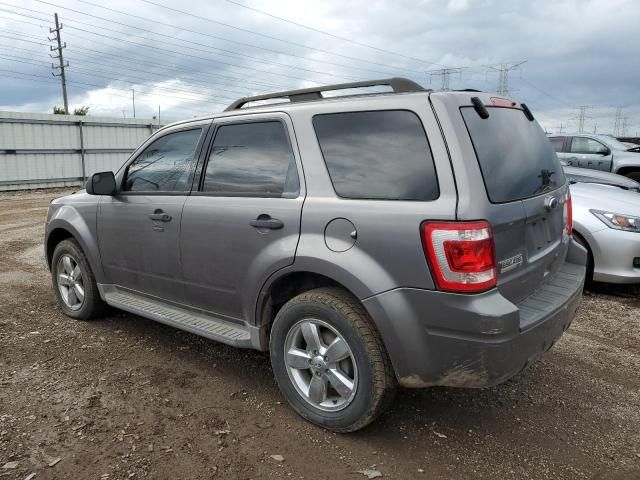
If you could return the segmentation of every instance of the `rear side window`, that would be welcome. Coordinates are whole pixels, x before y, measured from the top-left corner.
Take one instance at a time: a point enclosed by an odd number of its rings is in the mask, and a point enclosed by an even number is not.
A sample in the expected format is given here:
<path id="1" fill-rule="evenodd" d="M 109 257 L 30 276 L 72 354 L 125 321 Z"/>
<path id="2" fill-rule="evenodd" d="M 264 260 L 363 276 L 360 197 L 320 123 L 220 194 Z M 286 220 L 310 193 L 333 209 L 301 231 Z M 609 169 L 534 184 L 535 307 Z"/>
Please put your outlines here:
<path id="1" fill-rule="evenodd" d="M 561 153 L 563 150 L 564 141 L 564 137 L 551 137 L 549 139 L 553 147 L 556 152 Z"/>
<path id="2" fill-rule="evenodd" d="M 354 199 L 407 200 L 426 201 L 438 198 L 439 192 L 433 159 L 423 126 L 418 116 L 410 111 L 390 111 L 351 112 L 316 115 L 312 121 L 326 165 L 335 190 L 340 197 Z"/>
<path id="3" fill-rule="evenodd" d="M 299 180 L 294 155 L 284 125 L 278 121 L 265 121 L 221 126 L 216 133 L 212 151 L 209 158 L 204 179 L 203 191 L 223 196 L 284 197 L 297 197 L 299 190 Z"/>
<path id="4" fill-rule="evenodd" d="M 556 189 L 565 183 L 564 173 L 553 147 L 536 121 L 529 121 L 521 110 L 510 108 L 486 107 L 490 114 L 489 118 L 482 119 L 472 107 L 462 107 L 461 111 L 475 150 L 490 201 L 494 203 L 508 202 L 532 197 Z"/>

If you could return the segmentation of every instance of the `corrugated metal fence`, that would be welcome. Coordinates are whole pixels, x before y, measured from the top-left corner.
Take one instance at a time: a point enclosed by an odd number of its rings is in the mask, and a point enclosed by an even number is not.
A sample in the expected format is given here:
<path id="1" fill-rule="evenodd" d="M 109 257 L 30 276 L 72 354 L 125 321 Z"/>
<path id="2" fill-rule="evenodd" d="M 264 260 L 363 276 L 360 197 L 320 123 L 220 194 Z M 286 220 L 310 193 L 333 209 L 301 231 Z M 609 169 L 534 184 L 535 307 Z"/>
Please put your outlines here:
<path id="1" fill-rule="evenodd" d="M 80 185 L 87 176 L 97 171 L 117 170 L 135 149 L 152 133 L 161 127 L 149 119 L 123 119 L 86 116 L 16 113 L 12 112 L 0 112 L 0 190 L 13 190 Z"/>

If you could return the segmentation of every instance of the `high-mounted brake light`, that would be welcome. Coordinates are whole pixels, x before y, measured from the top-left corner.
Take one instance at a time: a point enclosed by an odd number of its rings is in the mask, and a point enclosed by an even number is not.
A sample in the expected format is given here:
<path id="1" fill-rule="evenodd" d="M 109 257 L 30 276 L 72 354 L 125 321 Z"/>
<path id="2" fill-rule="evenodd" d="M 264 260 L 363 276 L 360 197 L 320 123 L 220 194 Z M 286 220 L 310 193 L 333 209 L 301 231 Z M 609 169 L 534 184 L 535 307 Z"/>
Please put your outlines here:
<path id="1" fill-rule="evenodd" d="M 485 221 L 463 222 L 427 222 L 421 223 L 421 237 L 426 257 L 432 271 L 436 285 L 440 290 L 459 292 L 475 293 L 485 291 L 495 286 L 497 278 L 493 235 L 489 223 Z"/>
<path id="2" fill-rule="evenodd" d="M 572 234 L 572 227 L 573 223 L 572 218 L 572 199 L 569 190 L 566 195 L 563 210 L 563 216 L 564 226 L 563 237 L 566 241 Z"/>
<path id="3" fill-rule="evenodd" d="M 514 101 L 506 98 L 496 97 L 490 97 L 493 106 L 502 107 L 512 108 L 516 107 L 517 103 L 517 102 Z"/>

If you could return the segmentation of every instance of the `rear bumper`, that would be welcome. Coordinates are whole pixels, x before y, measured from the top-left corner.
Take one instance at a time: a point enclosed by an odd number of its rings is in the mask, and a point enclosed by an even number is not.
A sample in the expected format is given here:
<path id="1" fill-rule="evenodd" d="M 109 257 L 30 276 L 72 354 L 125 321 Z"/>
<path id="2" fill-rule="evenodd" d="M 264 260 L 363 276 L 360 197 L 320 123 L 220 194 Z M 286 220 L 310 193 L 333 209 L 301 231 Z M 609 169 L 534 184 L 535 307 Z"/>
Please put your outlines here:
<path id="1" fill-rule="evenodd" d="M 633 263 L 634 258 L 640 258 L 640 234 L 633 232 L 627 232 L 606 228 L 592 233 L 593 240 L 589 242 L 594 256 L 594 265 L 593 280 L 611 283 L 640 283 L 640 268 L 634 268 Z"/>
<path id="2" fill-rule="evenodd" d="M 466 295 L 407 288 L 396 289 L 367 299 L 363 303 L 372 316 L 382 335 L 400 384 L 406 387 L 423 387 L 437 385 L 461 387 L 485 387 L 501 383 L 523 370 L 553 345 L 572 322 L 581 298 L 585 275 L 586 251 L 572 242 L 567 261 L 533 294 L 517 305 L 510 302 L 495 289 L 478 295 Z"/>

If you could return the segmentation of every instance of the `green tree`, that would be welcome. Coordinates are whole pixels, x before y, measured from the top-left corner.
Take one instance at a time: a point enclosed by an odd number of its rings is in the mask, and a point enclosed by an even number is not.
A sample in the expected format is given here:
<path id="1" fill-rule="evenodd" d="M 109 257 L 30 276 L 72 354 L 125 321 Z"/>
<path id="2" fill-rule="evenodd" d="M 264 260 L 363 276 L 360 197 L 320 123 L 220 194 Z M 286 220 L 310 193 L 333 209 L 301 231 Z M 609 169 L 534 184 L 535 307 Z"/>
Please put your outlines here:
<path id="1" fill-rule="evenodd" d="M 73 114 L 75 115 L 82 116 L 86 116 L 88 113 L 90 107 L 88 106 L 83 106 L 75 109 L 74 110 Z"/>
<path id="2" fill-rule="evenodd" d="M 64 108 L 56 106 L 54 106 L 53 109 L 53 114 L 67 115 L 66 114 L 68 113 L 66 113 Z"/>

